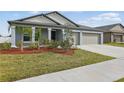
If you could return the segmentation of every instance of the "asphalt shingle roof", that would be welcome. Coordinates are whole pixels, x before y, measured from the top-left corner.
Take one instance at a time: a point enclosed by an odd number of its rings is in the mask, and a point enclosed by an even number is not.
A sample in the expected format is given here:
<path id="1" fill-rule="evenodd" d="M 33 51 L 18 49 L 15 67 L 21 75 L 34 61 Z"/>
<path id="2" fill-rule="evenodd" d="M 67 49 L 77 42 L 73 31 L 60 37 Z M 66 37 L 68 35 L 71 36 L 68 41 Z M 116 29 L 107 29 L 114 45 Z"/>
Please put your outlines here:
<path id="1" fill-rule="evenodd" d="M 28 19 L 33 18 L 38 16 L 42 16 L 49 17 L 47 16 L 48 14 L 48 13 L 46 14 L 41 14 L 37 15 L 25 18 L 19 19 L 20 20 L 8 21 L 8 22 L 11 26 L 11 24 L 15 24 L 28 25 L 41 26 L 51 27 L 64 28 L 68 28 L 78 30 L 92 31 L 98 31 L 99 33 L 100 30 L 95 28 L 82 25 L 76 24 L 76 23 L 74 24 L 78 26 L 63 25 L 58 23 L 52 19 L 51 18 L 47 18 L 55 22 L 56 23 L 58 24 L 51 24 L 47 23 L 47 24 L 37 22 L 33 22 L 25 21 L 25 19 Z M 54 13 L 55 12 L 51 12 L 49 13 Z M 60 13 L 56 12 L 57 13 L 61 15 Z M 67 19 L 66 16 L 65 18 Z M 62 14 L 62 16 L 63 16 L 63 15 Z M 69 19 L 68 18 L 68 20 L 69 20 Z M 71 21 L 70 20 L 70 22 L 71 22 Z M 73 23 L 74 23 L 74 22 L 73 21 Z"/>
<path id="2" fill-rule="evenodd" d="M 123 27 L 123 25 L 119 23 L 115 24 L 107 25 L 103 26 L 95 27 L 96 29 L 100 29 L 104 32 L 112 32 L 111 29 L 116 26 L 119 25 Z"/>

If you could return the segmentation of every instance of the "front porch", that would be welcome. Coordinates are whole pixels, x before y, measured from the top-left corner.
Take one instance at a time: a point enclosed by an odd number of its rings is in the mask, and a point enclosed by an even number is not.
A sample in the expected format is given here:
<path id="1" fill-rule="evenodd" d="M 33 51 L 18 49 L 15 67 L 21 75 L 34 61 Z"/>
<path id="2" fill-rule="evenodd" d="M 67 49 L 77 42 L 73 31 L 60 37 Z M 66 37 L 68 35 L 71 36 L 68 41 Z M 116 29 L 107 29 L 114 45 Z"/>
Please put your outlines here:
<path id="1" fill-rule="evenodd" d="M 34 42 L 38 41 L 38 34 L 42 35 L 41 36 L 40 40 L 39 40 L 40 42 L 44 40 L 47 40 L 52 41 L 50 40 L 59 41 L 63 41 L 65 37 L 65 31 L 64 33 L 65 29 L 56 28 L 44 27 L 40 28 L 42 27 L 33 26 L 29 27 L 30 26 L 25 27 L 24 25 L 24 28 L 29 28 L 30 30 L 30 34 L 28 30 L 24 32 L 23 33 L 23 30 L 21 34 L 20 31 L 17 30 L 17 26 L 11 26 L 11 39 L 12 37 L 11 42 L 11 46 L 12 48 L 16 48 L 18 46 L 16 46 L 18 41 L 21 41 L 22 35 L 23 37 L 23 42 L 24 46 L 27 46 L 31 44 L 32 43 L 36 43 Z M 39 31 L 40 33 L 37 32 Z"/>
<path id="2" fill-rule="evenodd" d="M 119 43 L 120 42 L 124 42 L 124 33 L 111 33 L 111 42 L 118 42 Z"/>

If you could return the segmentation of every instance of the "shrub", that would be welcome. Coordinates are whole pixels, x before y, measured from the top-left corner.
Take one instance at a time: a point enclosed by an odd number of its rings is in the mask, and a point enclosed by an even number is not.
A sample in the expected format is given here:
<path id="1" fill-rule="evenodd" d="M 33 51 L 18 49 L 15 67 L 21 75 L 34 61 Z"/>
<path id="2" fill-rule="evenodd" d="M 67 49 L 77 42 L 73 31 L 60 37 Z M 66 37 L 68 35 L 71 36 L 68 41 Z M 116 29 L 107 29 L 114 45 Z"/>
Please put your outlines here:
<path id="1" fill-rule="evenodd" d="M 29 46 L 30 49 L 38 48 L 38 43 L 36 41 L 35 43 L 31 43 Z"/>
<path id="2" fill-rule="evenodd" d="M 17 41 L 16 44 L 16 46 L 20 48 L 21 46 L 21 41 Z"/>
<path id="3" fill-rule="evenodd" d="M 61 41 L 60 46 L 65 50 L 67 50 L 71 48 L 73 44 L 71 43 L 70 43 L 69 39 L 65 39 L 67 40 Z"/>
<path id="4" fill-rule="evenodd" d="M 41 41 L 41 44 L 46 45 L 48 45 L 50 41 L 47 39 L 45 39 Z"/>
<path id="5" fill-rule="evenodd" d="M 59 41 L 55 41 L 51 40 L 51 43 L 50 41 L 48 47 L 51 48 L 57 48 L 59 45 L 60 44 Z"/>
<path id="6" fill-rule="evenodd" d="M 0 50 L 6 50 L 11 48 L 11 44 L 6 42 L 1 44 L 0 45 Z"/>
<path id="7" fill-rule="evenodd" d="M 60 45 L 62 48 L 66 50 L 71 48 L 73 44 L 74 40 L 73 39 L 73 35 L 72 30 L 68 29 L 65 29 L 65 32 L 64 37 L 65 37 L 64 41 L 61 42 Z"/>

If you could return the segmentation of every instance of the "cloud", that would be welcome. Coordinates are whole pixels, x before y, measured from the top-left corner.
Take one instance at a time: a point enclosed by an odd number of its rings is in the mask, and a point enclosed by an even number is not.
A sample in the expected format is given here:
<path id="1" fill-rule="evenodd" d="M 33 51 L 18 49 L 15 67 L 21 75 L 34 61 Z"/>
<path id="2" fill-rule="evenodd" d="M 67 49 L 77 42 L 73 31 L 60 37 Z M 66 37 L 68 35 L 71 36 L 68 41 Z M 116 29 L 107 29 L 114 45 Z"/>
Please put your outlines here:
<path id="1" fill-rule="evenodd" d="M 116 13 L 110 12 L 112 13 L 104 13 L 97 16 L 101 17 L 118 17 L 119 15 L 120 14 Z"/>
<path id="2" fill-rule="evenodd" d="M 28 13 L 35 14 L 41 13 L 41 11 L 40 11 L 32 11 Z"/>
<path id="3" fill-rule="evenodd" d="M 118 13 L 104 13 L 102 14 L 95 16 L 97 17 L 93 17 L 89 20 L 97 20 L 102 21 L 102 20 L 115 21 L 119 21 L 120 23 L 121 20 Z"/>
<path id="4" fill-rule="evenodd" d="M 117 23 L 121 23 L 122 21 L 121 17 L 120 19 L 120 14 L 118 13 L 111 12 L 109 13 L 103 13 L 89 18 L 83 21 L 78 22 L 85 25 L 93 26 L 97 26 L 110 24 Z"/>
<path id="5" fill-rule="evenodd" d="M 47 11 L 31 11 L 28 13 L 35 15 L 35 14 L 39 14 L 43 13 L 44 14 L 49 12 Z"/>

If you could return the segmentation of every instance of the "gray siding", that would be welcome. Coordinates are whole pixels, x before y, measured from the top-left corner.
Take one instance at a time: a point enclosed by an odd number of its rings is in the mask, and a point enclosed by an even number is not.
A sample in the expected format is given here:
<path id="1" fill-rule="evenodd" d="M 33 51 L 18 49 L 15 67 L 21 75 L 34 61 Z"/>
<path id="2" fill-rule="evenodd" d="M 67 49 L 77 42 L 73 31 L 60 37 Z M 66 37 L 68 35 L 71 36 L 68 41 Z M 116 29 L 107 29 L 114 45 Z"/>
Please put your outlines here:
<path id="1" fill-rule="evenodd" d="M 48 38 L 48 30 L 47 29 L 43 29 L 41 33 L 42 36 L 41 36 L 43 40 L 49 39 Z"/>
<path id="2" fill-rule="evenodd" d="M 111 33 L 107 32 L 103 34 L 103 39 L 104 43 L 112 42 L 111 41 Z"/>
<path id="3" fill-rule="evenodd" d="M 47 18 L 43 16 L 39 16 L 37 17 L 36 17 L 24 20 L 25 21 L 31 22 L 35 22 L 47 24 L 56 24 L 56 23 Z"/>
<path id="4" fill-rule="evenodd" d="M 76 45 L 80 45 L 80 33 L 78 32 L 73 32 L 73 37 L 75 46 Z"/>
<path id="5" fill-rule="evenodd" d="M 19 32 L 17 30 L 16 33 L 16 42 L 20 41 L 21 40 L 21 36 Z"/>
<path id="6" fill-rule="evenodd" d="M 121 27 L 123 26 L 118 25 L 114 27 L 110 30 L 113 32 L 120 32 L 124 33 L 124 28 Z"/>
<path id="7" fill-rule="evenodd" d="M 59 23 L 61 23 L 63 25 L 75 26 L 75 25 L 63 17 L 55 13 L 51 14 L 48 14 L 47 16 Z"/>
<path id="8" fill-rule="evenodd" d="M 124 33 L 122 37 L 122 42 L 124 42 Z"/>

